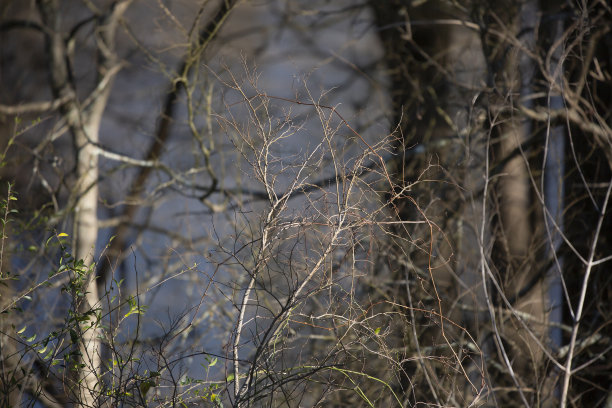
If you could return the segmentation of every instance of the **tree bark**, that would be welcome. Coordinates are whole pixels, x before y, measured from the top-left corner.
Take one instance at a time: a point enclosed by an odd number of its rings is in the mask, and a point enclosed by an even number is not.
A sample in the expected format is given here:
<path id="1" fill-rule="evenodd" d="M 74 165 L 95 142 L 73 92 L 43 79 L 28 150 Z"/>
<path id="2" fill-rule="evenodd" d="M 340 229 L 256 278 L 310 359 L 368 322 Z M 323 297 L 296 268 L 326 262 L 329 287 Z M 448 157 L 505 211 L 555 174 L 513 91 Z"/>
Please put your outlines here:
<path id="1" fill-rule="evenodd" d="M 119 19 L 130 4 L 132 0 L 114 1 L 105 15 L 99 16 L 95 38 L 98 55 L 98 78 L 93 92 L 91 104 L 84 108 L 77 99 L 69 64 L 69 52 L 66 47 L 57 0 L 39 0 L 38 5 L 42 20 L 48 30 L 47 37 L 47 47 L 51 85 L 55 98 L 68 100 L 59 108 L 72 133 L 77 151 L 76 164 L 77 180 L 72 192 L 70 202 L 74 204 L 74 223 L 73 242 L 74 258 L 84 260 L 84 268 L 82 272 L 85 276 L 81 290 L 85 295 L 77 300 L 77 310 L 80 315 L 86 315 L 90 318 L 81 324 L 79 346 L 80 359 L 75 393 L 81 406 L 91 407 L 96 405 L 100 371 L 102 367 L 100 351 L 102 333 L 99 327 L 98 313 L 93 311 L 100 308 L 100 294 L 95 279 L 96 275 L 93 267 L 98 233 L 98 218 L 97 214 L 98 194 L 98 158 L 97 149 L 101 120 L 109 95 L 113 78 L 117 71 L 114 50 L 114 37 Z"/>

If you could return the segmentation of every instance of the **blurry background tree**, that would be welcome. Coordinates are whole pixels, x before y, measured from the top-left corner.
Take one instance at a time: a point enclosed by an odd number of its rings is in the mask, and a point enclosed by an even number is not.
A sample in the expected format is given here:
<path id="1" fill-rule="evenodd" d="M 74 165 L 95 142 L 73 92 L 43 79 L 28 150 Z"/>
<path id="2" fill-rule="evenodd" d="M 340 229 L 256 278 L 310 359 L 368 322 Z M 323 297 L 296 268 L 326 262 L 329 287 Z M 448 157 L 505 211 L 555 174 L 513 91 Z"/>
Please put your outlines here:
<path id="1" fill-rule="evenodd" d="M 0 393 L 3 406 L 173 406 L 180 403 L 207 406 L 419 406 L 597 406 L 612 401 L 610 277 L 605 271 L 612 257 L 608 200 L 612 186 L 611 72 L 612 11 L 605 1 L 316 1 L 37 0 L 3 2 L 0 8 L 0 60 L 3 180 L 13 182 L 3 194 L 0 308 Z"/>
<path id="2" fill-rule="evenodd" d="M 422 210 L 436 226 L 430 250 L 408 257 L 410 262 L 402 268 L 395 264 L 396 279 L 403 279 L 404 269 L 429 270 L 427 297 L 416 297 L 426 310 L 435 310 L 467 329 L 482 350 L 481 359 L 458 358 L 473 347 L 440 318 L 436 342 L 456 350 L 439 353 L 455 362 L 451 370 L 428 357 L 420 362 L 421 376 L 444 380 L 430 382 L 430 388 L 419 388 L 420 398 L 463 407 L 484 398 L 490 406 L 599 406 L 609 398 L 610 366 L 605 363 L 610 351 L 609 279 L 604 272 L 610 253 L 610 218 L 605 215 L 610 189 L 610 52 L 610 7 L 603 2 L 523 1 L 517 2 L 392 1 L 371 3 L 384 46 L 398 135 L 398 160 L 394 162 L 398 186 L 408 186 L 420 179 L 439 180 L 412 190 L 412 198 L 398 209 L 402 219 L 414 219 Z M 412 341 L 432 343 L 432 334 L 421 330 Z M 410 290 L 401 289 L 392 295 L 396 299 L 406 295 L 412 307 Z M 416 251 L 401 245 L 397 247 L 403 257 Z M 462 384 L 449 374 L 453 371 L 470 380 Z M 411 237 L 430 236 L 430 229 L 422 232 L 409 231 Z M 406 385 L 414 380 L 414 375 L 406 375 Z M 481 380 L 486 384 L 475 396 Z"/>

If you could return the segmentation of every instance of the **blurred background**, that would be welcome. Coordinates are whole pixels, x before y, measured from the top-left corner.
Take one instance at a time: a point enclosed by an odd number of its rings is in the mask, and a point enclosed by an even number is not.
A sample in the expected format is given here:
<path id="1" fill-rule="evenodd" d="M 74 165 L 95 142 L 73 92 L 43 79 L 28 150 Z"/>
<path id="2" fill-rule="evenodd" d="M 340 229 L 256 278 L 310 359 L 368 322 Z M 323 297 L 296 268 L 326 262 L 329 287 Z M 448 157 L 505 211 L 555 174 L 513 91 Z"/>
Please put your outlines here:
<path id="1" fill-rule="evenodd" d="M 611 72 L 612 10 L 604 1 L 467 1 L 127 0 L 4 0 L 0 6 L 0 134 L 3 236 L 0 252 L 0 391 L 2 406 L 416 406 L 607 406 L 612 404 L 610 302 L 611 221 L 606 212 L 612 184 Z"/>

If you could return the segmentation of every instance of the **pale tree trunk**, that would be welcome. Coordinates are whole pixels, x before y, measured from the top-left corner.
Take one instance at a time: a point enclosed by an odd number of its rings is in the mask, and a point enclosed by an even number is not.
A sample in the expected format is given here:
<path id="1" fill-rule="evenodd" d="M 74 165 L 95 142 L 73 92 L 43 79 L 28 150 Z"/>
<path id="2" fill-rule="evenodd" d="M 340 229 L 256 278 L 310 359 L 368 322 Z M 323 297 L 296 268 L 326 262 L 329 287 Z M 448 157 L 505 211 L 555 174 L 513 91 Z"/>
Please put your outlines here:
<path id="1" fill-rule="evenodd" d="M 501 234 L 498 238 L 502 244 L 506 256 L 505 298 L 513 300 L 514 316 L 511 323 L 506 324 L 501 335 L 510 345 L 509 354 L 513 367 L 508 367 L 510 374 L 514 370 L 517 376 L 515 380 L 518 387 L 536 388 L 537 406 L 548 406 L 553 403 L 551 383 L 546 382 L 538 385 L 538 379 L 546 375 L 546 357 L 544 348 L 548 343 L 550 333 L 548 323 L 550 307 L 548 283 L 537 255 L 539 242 L 546 238 L 541 227 L 544 222 L 534 190 L 535 177 L 530 167 L 529 151 L 525 147 L 534 136 L 531 121 L 517 114 L 519 105 L 531 110 L 534 106 L 534 87 L 537 66 L 533 56 L 536 52 L 535 34 L 538 29 L 540 9 L 537 0 L 526 0 L 518 11 L 516 31 L 520 45 L 515 46 L 516 53 L 509 58 L 507 66 L 507 76 L 517 87 L 509 87 L 518 91 L 518 98 L 510 97 L 512 112 L 507 125 L 503 127 L 499 150 L 501 159 L 509 159 L 501 171 L 498 193 Z M 559 160 L 558 151 L 553 149 L 548 159 Z M 549 174 L 559 178 L 557 170 L 550 169 Z M 558 191 L 554 191 L 556 201 Z"/>
<path id="2" fill-rule="evenodd" d="M 94 259 L 94 253 L 98 231 L 97 209 L 98 191 L 97 179 L 98 175 L 98 158 L 92 143 L 96 143 L 98 139 L 98 128 L 93 126 L 84 126 L 83 131 L 76 133 L 75 137 L 78 150 L 77 172 L 79 177 L 74 192 L 79 195 L 75 208 L 75 215 L 74 250 L 76 259 L 83 259 L 85 266 L 93 265 Z M 101 333 L 98 327 L 99 323 L 93 314 L 81 327 L 81 336 L 79 347 L 81 358 L 80 363 L 84 365 L 80 370 L 78 378 L 80 393 L 79 399 L 83 406 L 93 406 L 95 401 L 95 395 L 98 388 L 98 381 L 97 376 L 100 372 L 101 365 L 100 348 L 100 339 Z M 100 306 L 98 289 L 95 279 L 96 274 L 93 270 L 88 272 L 87 278 L 84 284 L 85 296 L 78 304 L 78 313 L 83 315 Z"/>
<path id="3" fill-rule="evenodd" d="M 499 202 L 502 230 L 502 242 L 509 261 L 509 267 L 514 273 L 512 286 L 518 289 L 524 287 L 530 276 L 528 256 L 532 239 L 532 230 L 530 218 L 530 212 L 532 207 L 530 190 L 531 186 L 527 153 L 522 148 L 531 136 L 532 128 L 530 121 L 516 116 L 516 110 L 508 120 L 508 125 L 504 127 L 501 136 L 499 154 L 499 158 L 510 158 L 501 171 L 502 175 L 499 184 Z M 507 77 L 518 86 L 512 87 L 519 92 L 520 98 L 511 101 L 511 106 L 516 109 L 520 103 L 532 105 L 529 99 L 533 93 L 531 85 L 534 77 L 535 63 L 518 47 L 514 55 L 509 59 L 507 67 Z M 521 42 L 524 49 L 534 49 L 534 43 L 535 15 L 537 8 L 532 0 L 523 5 L 519 17 L 520 21 L 516 31 L 526 30 Z"/>
<path id="4" fill-rule="evenodd" d="M 80 362 L 82 368 L 78 370 L 76 395 L 80 406 L 95 407 L 101 366 L 100 345 L 101 333 L 96 313 L 90 312 L 100 307 L 100 296 L 95 279 L 95 268 L 89 268 L 93 264 L 98 230 L 97 204 L 98 200 L 98 152 L 100 123 L 108 98 L 113 77 L 119 69 L 114 53 L 114 36 L 118 21 L 129 5 L 131 0 L 113 2 L 107 14 L 99 17 L 95 33 L 95 38 L 98 55 L 98 78 L 88 106 L 82 106 L 76 98 L 76 92 L 70 76 L 68 63 L 69 53 L 65 45 L 65 39 L 60 27 L 61 16 L 58 11 L 58 0 L 40 0 L 38 4 L 43 22 L 50 31 L 47 38 L 52 87 L 56 98 L 67 98 L 68 102 L 62 105 L 61 111 L 69 126 L 74 138 L 77 151 L 77 182 L 72 191 L 70 203 L 74 203 L 74 220 L 73 247 L 75 259 L 83 259 L 85 267 L 89 269 L 82 290 L 86 293 L 83 298 L 77 300 L 77 308 L 80 315 L 88 315 L 89 319 L 82 324 L 79 342 Z"/>

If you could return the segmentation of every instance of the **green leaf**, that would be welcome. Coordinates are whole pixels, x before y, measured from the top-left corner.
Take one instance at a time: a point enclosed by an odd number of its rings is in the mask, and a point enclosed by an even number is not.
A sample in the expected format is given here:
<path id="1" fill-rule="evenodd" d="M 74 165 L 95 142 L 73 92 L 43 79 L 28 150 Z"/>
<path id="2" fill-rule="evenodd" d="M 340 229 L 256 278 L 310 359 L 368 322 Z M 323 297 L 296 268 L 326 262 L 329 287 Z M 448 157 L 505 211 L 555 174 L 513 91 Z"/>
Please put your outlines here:
<path id="1" fill-rule="evenodd" d="M 375 329 L 375 334 L 378 335 L 380 333 L 381 329 L 380 327 L 379 327 Z"/>
<path id="2" fill-rule="evenodd" d="M 226 381 L 229 382 L 233 381 L 235 377 L 234 374 L 231 374 L 227 376 Z"/>
<path id="3" fill-rule="evenodd" d="M 74 344 L 78 343 L 79 337 L 78 333 L 73 329 L 72 328 L 69 332 L 71 338 L 71 342 Z"/>
<path id="4" fill-rule="evenodd" d="M 68 234 L 66 233 L 60 233 L 56 236 L 59 238 L 66 237 L 68 237 Z"/>
<path id="5" fill-rule="evenodd" d="M 26 330 L 27 326 L 24 326 L 23 328 L 18 331 L 17 330 L 17 334 L 21 334 Z"/>
<path id="6" fill-rule="evenodd" d="M 150 388 L 154 386 L 156 384 L 152 381 L 148 380 L 141 383 L 139 388 L 143 396 L 146 396 L 147 392 L 151 389 Z"/>

